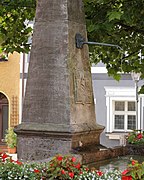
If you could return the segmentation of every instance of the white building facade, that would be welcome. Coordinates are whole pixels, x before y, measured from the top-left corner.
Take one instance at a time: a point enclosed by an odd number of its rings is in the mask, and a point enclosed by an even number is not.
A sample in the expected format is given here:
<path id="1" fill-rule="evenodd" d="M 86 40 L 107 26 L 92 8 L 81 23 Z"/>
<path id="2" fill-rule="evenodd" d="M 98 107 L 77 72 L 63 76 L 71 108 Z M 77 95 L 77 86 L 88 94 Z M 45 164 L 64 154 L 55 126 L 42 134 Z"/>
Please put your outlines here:
<path id="1" fill-rule="evenodd" d="M 144 129 L 144 95 L 142 95 L 142 94 L 138 96 L 138 103 L 136 100 L 136 91 L 135 84 L 131 77 L 131 74 L 122 74 L 121 76 L 121 80 L 117 81 L 107 75 L 107 71 L 103 64 L 99 63 L 97 67 L 92 67 L 92 72 L 93 88 L 95 101 L 96 113 L 96 119 L 98 123 L 106 127 L 104 131 L 101 135 L 100 140 L 102 145 L 109 147 L 117 146 L 121 145 L 125 145 L 126 141 L 125 142 L 125 137 L 128 133 L 134 129 Z M 139 88 L 143 82 L 140 80 L 138 84 Z"/>

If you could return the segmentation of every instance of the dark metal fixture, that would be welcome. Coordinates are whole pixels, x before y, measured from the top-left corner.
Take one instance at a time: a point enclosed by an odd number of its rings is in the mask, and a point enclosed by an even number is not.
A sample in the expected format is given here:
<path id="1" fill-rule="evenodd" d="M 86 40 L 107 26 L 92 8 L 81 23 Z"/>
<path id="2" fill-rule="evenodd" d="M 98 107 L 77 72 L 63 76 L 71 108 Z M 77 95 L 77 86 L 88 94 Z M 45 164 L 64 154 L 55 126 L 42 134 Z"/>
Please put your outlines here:
<path id="1" fill-rule="evenodd" d="M 102 43 L 96 42 L 91 42 L 87 41 L 87 43 L 80 33 L 77 33 L 75 37 L 76 44 L 76 48 L 81 49 L 82 49 L 84 44 L 96 45 L 101 46 L 109 46 L 119 48 L 117 49 L 123 50 L 120 46 L 113 44 Z"/>

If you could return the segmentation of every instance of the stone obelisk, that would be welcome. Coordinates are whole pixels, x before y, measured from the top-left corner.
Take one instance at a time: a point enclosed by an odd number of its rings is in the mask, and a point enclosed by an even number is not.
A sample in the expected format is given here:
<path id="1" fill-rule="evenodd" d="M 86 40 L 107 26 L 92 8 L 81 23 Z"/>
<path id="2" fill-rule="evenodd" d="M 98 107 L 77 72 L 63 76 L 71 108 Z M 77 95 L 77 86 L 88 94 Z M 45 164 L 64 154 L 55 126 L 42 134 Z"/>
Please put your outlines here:
<path id="1" fill-rule="evenodd" d="M 86 30 L 84 10 L 82 0 L 38 0 L 33 37 L 29 68 L 26 91 L 23 108 L 22 123 L 16 127 L 15 131 L 18 135 L 18 145 L 17 150 L 19 159 L 28 160 L 38 160 L 45 159 L 56 154 L 78 153 L 78 150 L 82 147 L 86 148 L 92 145 L 99 145 L 99 136 L 103 129 L 104 128 L 96 124 L 95 110 L 94 106 L 91 76 L 87 44 L 81 49 L 77 49 L 75 43 L 75 37 L 76 33 L 81 33 L 86 39 Z"/>

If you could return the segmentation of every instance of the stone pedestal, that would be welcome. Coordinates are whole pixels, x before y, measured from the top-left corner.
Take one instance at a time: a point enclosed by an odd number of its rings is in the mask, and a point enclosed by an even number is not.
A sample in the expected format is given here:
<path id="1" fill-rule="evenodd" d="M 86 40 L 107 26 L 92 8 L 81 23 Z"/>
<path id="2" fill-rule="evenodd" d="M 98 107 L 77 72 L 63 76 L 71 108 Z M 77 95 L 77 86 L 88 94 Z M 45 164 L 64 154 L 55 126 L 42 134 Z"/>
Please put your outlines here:
<path id="1" fill-rule="evenodd" d="M 66 154 L 75 152 L 80 146 L 87 147 L 92 144 L 99 145 L 99 137 L 104 127 L 96 124 L 95 112 L 93 96 L 91 75 L 88 52 L 88 46 L 86 45 L 81 49 L 77 49 L 75 45 L 75 37 L 76 33 L 81 33 L 86 39 L 86 31 L 84 11 L 82 0 L 56 0 L 42 0 L 38 2 L 34 30 L 29 69 L 26 91 L 23 108 L 23 114 L 22 123 L 14 129 L 18 135 L 18 158 L 26 160 L 37 160 L 49 157 L 59 153 Z"/>

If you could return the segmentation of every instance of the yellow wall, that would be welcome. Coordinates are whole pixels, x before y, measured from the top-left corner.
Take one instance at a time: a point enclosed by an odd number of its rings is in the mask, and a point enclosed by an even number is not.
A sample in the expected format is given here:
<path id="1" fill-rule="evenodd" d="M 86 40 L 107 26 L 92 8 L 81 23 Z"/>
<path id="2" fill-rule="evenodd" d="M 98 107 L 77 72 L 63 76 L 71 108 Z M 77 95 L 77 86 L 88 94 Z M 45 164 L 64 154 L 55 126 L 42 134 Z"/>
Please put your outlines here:
<path id="1" fill-rule="evenodd" d="M 8 98 L 9 104 L 9 118 L 8 123 L 9 121 L 9 126 L 13 127 L 19 123 L 19 92 L 20 74 L 20 56 L 18 53 L 14 53 L 9 55 L 8 61 L 0 62 L 0 92 L 2 92 Z"/>

